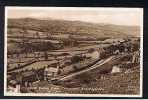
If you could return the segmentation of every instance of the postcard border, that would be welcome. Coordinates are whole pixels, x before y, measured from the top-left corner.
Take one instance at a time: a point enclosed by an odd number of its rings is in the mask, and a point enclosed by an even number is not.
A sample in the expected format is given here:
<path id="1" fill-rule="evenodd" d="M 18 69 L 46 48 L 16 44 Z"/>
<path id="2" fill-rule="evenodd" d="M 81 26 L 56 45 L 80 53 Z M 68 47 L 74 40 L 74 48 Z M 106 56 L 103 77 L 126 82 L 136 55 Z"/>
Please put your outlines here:
<path id="1" fill-rule="evenodd" d="M 142 97 L 143 95 L 143 12 L 143 8 L 139 8 L 137 9 L 141 10 L 141 16 L 140 21 L 141 19 L 140 32 L 140 48 L 141 50 L 140 51 L 140 72 L 141 70 L 140 75 L 140 94 L 138 95 L 126 95 L 122 94 L 124 95 L 112 94 L 57 94 L 41 93 L 7 93 L 6 88 L 7 88 L 6 83 L 7 85 L 7 78 L 6 80 L 7 76 L 7 18 L 8 8 L 13 8 L 20 9 L 18 8 L 23 8 L 25 7 L 17 6 L 5 6 L 5 19 L 4 36 L 4 42 L 5 40 L 4 45 L 4 96 L 42 96 L 42 97 L 46 96 L 51 97 L 53 96 L 64 97 L 62 96 L 67 97 Z M 87 9 L 92 8 L 113 8 L 117 9 L 119 8 L 113 7 L 82 7 Z M 36 7 L 38 6 L 34 7 L 26 6 L 25 9 L 30 8 L 28 9 L 33 8 L 46 8 L 44 7 Z M 50 8 L 60 8 L 62 7 L 49 7 Z M 79 7 L 69 7 L 72 8 L 81 8 Z M 62 8 L 66 8 L 67 10 L 67 7 L 63 7 Z M 123 8 L 127 8 L 128 7 L 121 7 Z M 133 8 L 128 8 L 130 9 L 135 9 Z"/>

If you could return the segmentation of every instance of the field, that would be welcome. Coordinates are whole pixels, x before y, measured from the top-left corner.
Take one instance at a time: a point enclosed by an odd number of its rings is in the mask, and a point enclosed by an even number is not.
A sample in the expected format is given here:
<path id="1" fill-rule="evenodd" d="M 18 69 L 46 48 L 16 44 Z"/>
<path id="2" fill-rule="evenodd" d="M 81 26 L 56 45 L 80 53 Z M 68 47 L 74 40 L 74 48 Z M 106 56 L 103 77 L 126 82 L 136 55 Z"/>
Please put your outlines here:
<path id="1" fill-rule="evenodd" d="M 22 19 L 8 19 L 7 55 L 7 76 L 8 86 L 16 87 L 13 85 L 19 84 L 21 87 L 20 92 L 25 93 L 61 93 L 84 94 L 139 94 L 140 88 L 140 48 L 139 27 L 135 26 L 129 26 L 105 25 L 88 23 L 75 21 L 49 20 L 41 20 L 35 19 L 26 18 Z M 90 52 L 92 49 L 99 52 L 99 58 L 94 60 Z M 48 77 L 45 74 L 45 69 L 52 72 L 52 76 Z M 115 66 L 115 73 L 113 70 Z M 53 70 L 49 70 L 50 68 Z"/>

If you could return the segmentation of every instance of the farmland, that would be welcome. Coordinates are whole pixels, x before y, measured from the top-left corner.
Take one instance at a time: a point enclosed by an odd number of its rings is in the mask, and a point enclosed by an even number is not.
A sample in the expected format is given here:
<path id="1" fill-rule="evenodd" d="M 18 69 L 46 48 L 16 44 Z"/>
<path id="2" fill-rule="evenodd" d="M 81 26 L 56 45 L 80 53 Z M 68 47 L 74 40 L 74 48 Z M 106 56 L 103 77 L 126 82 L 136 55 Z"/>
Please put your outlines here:
<path id="1" fill-rule="evenodd" d="M 57 93 L 57 90 L 52 90 L 52 88 L 57 88 L 59 93 L 87 94 L 139 94 L 140 85 L 140 64 L 139 60 L 140 58 L 139 54 L 140 50 L 140 42 L 139 33 L 140 31 L 138 26 L 126 26 L 110 25 L 112 24 L 105 25 L 97 24 L 75 21 L 53 20 L 43 20 L 27 18 L 22 19 L 8 19 L 7 46 L 7 75 L 8 87 L 12 84 L 12 80 L 21 85 L 21 92 L 53 93 Z M 99 52 L 99 59 L 93 59 L 92 49 Z M 53 69 L 50 78 L 45 75 L 45 69 L 50 70 L 48 69 Z M 120 69 L 117 73 L 112 73 L 113 67 L 115 66 Z M 34 89 L 28 89 L 32 87 L 37 87 Z M 30 86 L 26 86 L 26 82 Z M 42 86 L 42 90 L 38 89 L 37 88 L 41 88 Z"/>

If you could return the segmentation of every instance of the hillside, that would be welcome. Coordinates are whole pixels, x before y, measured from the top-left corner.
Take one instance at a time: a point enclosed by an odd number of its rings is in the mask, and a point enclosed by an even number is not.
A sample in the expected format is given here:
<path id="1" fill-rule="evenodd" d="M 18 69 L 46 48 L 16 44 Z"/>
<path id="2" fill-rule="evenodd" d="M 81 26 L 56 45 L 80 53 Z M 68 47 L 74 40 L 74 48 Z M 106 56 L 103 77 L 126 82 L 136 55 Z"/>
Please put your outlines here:
<path id="1" fill-rule="evenodd" d="M 57 20 L 49 19 L 43 20 L 28 18 L 23 18 L 21 19 L 8 19 L 8 28 L 16 28 L 21 29 L 23 28 L 29 30 L 33 30 L 37 31 L 46 32 L 54 33 L 59 32 L 63 34 L 69 34 L 74 33 L 72 34 L 77 34 L 81 35 L 82 34 L 93 35 L 99 37 L 120 37 L 135 36 L 139 36 L 140 30 L 141 29 L 137 26 L 123 26 L 119 25 L 103 24 L 100 23 L 100 24 L 89 23 L 85 22 L 75 21 Z"/>

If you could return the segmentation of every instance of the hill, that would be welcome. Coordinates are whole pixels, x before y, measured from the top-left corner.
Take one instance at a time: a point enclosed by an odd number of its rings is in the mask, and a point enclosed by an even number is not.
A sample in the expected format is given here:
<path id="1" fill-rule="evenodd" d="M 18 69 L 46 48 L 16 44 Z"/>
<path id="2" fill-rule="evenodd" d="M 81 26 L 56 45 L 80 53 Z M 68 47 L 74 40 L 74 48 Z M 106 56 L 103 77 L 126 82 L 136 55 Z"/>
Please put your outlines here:
<path id="1" fill-rule="evenodd" d="M 85 22 L 77 21 L 57 20 L 49 19 L 43 20 L 39 19 L 27 18 L 22 18 L 20 19 L 8 19 L 8 28 L 14 28 L 23 29 L 32 30 L 44 32 L 56 33 L 58 32 L 64 34 L 74 34 L 85 35 L 85 34 L 89 35 L 93 35 L 99 37 L 127 37 L 134 36 L 139 37 L 140 35 L 140 27 L 136 26 L 123 26 L 119 25 L 105 24 L 100 23 L 100 24 L 89 23 Z"/>

